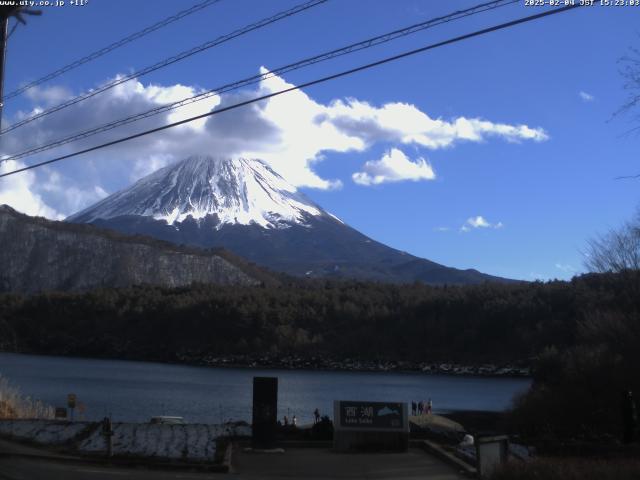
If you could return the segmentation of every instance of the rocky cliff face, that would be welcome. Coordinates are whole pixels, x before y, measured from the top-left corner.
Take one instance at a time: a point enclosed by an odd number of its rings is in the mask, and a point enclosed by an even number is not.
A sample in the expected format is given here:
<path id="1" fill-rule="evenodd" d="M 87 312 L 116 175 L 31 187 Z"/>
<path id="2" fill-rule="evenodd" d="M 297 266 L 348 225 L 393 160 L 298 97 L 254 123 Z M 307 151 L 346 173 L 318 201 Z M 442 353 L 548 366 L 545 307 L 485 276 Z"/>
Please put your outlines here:
<path id="1" fill-rule="evenodd" d="M 141 237 L 130 237 L 85 225 L 76 225 L 30 217 L 3 205 L 0 209 L 0 292 L 21 292 L 28 293 L 50 290 L 81 290 L 99 287 L 121 287 L 139 284 L 151 284 L 167 286 L 184 286 L 194 282 L 250 285 L 260 283 L 249 270 L 235 264 L 213 251 L 182 248 L 168 243 Z"/>

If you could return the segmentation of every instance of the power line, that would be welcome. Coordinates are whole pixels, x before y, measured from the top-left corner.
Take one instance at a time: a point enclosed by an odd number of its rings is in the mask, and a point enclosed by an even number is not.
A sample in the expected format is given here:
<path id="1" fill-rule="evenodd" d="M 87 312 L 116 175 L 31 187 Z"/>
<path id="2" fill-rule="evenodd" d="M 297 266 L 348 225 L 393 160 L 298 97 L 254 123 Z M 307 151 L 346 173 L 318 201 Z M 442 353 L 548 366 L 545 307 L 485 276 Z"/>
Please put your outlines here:
<path id="1" fill-rule="evenodd" d="M 56 70 L 13 91 L 5 96 L 5 101 L 15 97 L 34 87 L 51 80 L 80 66 L 96 59 L 112 51 L 147 35 L 170 24 L 219 2 L 223 0 L 205 0 L 187 9 L 183 10 L 152 25 L 119 40 L 90 54 L 72 62 Z"/>
<path id="2" fill-rule="evenodd" d="M 232 32 L 163 60 L 136 72 L 130 74 L 116 79 L 96 89 L 94 89 L 18 122 L 4 129 L 0 130 L 0 135 L 16 129 L 24 125 L 95 96 L 130 80 L 141 77 L 172 64 L 180 61 L 255 30 L 259 29 L 319 5 L 327 2 L 329 0 L 311 0 L 304 3 L 300 4 L 288 10 L 280 12 L 274 15 L 236 30 Z"/>
<path id="3" fill-rule="evenodd" d="M 156 107 L 152 109 L 107 123 L 48 143 L 39 145 L 1 159 L 0 162 L 19 159 L 39 153 L 79 140 L 85 139 L 94 135 L 175 109 L 224 93 L 263 81 L 276 75 L 280 76 L 292 71 L 381 44 L 445 23 L 519 2 L 521 0 L 494 0 L 464 10 L 456 11 L 447 15 L 438 17 L 343 47 L 274 69 L 267 73 L 253 76 L 206 91 L 194 96 Z"/>
<path id="4" fill-rule="evenodd" d="M 84 154 L 135 139 L 197 120 L 219 114 L 293 91 L 298 90 L 329 81 L 349 75 L 440 47 L 458 42 L 546 17 L 571 10 L 583 6 L 579 4 L 574 4 L 528 16 L 476 31 L 399 54 L 324 77 L 258 97 L 186 119 L 135 134 L 78 151 L 1 174 L 0 178 L 5 177 Z"/>

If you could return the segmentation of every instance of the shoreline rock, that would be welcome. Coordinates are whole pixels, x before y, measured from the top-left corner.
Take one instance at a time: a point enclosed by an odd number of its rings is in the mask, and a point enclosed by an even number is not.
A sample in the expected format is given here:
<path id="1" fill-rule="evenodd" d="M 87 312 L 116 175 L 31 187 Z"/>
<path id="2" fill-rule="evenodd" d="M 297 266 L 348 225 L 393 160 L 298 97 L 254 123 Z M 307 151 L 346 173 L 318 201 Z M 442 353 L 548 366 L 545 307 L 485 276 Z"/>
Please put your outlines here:
<path id="1" fill-rule="evenodd" d="M 184 364 L 215 367 L 239 368 L 280 369 L 323 371 L 387 372 L 408 373 L 420 372 L 430 374 L 493 377 L 519 377 L 526 378 L 531 376 L 530 367 L 523 364 L 496 364 L 486 363 L 475 365 L 441 362 L 378 361 L 368 361 L 352 359 L 337 360 L 315 357 L 286 356 L 282 357 L 239 355 L 215 356 L 209 355 L 203 356 L 184 353 L 178 355 L 178 362 Z"/>

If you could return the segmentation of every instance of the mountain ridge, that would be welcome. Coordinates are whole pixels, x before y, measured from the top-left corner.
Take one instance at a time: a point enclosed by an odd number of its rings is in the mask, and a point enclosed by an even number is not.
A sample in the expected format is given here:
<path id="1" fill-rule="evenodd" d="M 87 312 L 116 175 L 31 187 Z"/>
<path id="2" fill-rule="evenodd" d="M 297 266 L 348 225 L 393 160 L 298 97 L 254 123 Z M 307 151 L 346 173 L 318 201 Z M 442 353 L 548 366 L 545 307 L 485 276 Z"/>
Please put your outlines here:
<path id="1" fill-rule="evenodd" d="M 206 250 L 180 245 L 141 235 L 127 236 L 119 232 L 101 229 L 96 226 L 55 221 L 23 214 L 6 205 L 0 205 L 0 239 L 3 247 L 0 251 L 0 291 L 31 293 L 48 290 L 84 290 L 104 286 L 110 287 L 143 284 L 154 284 L 168 286 L 185 286 L 194 282 L 228 284 L 256 285 L 262 283 L 279 283 L 278 278 L 222 249 Z"/>

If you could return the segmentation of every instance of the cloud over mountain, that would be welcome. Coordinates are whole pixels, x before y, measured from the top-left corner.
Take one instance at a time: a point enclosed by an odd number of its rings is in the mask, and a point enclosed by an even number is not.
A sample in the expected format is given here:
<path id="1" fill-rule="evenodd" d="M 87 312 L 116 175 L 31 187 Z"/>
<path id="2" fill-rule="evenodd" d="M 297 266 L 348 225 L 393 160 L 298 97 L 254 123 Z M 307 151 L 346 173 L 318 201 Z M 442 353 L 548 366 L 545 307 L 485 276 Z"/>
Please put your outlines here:
<path id="1" fill-rule="evenodd" d="M 34 172 L 28 171 L 13 177 L 9 177 L 0 181 L 0 205 L 7 204 L 22 212 L 32 216 L 41 216 L 52 219 L 61 219 L 65 217 L 46 204 L 38 193 L 35 193 L 36 188 L 36 177 Z M 20 162 L 11 160 L 0 163 L 0 174 L 6 173 L 25 166 Z"/>
<path id="2" fill-rule="evenodd" d="M 9 203 L 19 209 L 21 203 L 33 205 L 33 198 L 40 198 L 44 205 L 41 210 L 46 216 L 55 211 L 66 215 L 95 201 L 96 195 L 122 188 L 153 170 L 194 154 L 213 154 L 220 156 L 258 158 L 263 159 L 295 186 L 328 189 L 340 187 L 341 178 L 323 178 L 316 169 L 319 163 L 336 157 L 330 153 L 363 152 L 379 143 L 391 147 L 390 153 L 379 160 L 366 162 L 353 176 L 354 181 L 364 185 L 411 180 L 426 180 L 436 176 L 430 164 L 421 157 L 412 162 L 397 146 L 408 145 L 433 150 L 451 147 L 460 142 L 483 142 L 494 137 L 509 141 L 545 141 L 548 137 L 542 128 L 491 122 L 480 118 L 457 117 L 449 120 L 431 117 L 414 105 L 398 102 L 374 105 L 362 99 L 338 98 L 326 103 L 315 100 L 304 91 L 295 91 L 106 149 L 54 167 L 58 173 L 53 188 L 47 178 L 53 170 L 42 170 L 28 174 L 28 178 L 8 177 L 0 182 L 0 196 L 12 191 Z M 202 89 L 194 86 L 145 84 L 132 80 L 76 105 L 40 119 L 5 135 L 1 154 L 8 155 L 108 122 L 141 112 L 200 93 Z M 293 86 L 278 76 L 271 76 L 256 87 L 217 96 L 73 143 L 33 158 L 40 160 L 81 149 L 284 89 Z M 68 96 L 70 92 L 58 86 L 32 89 L 29 98 L 33 107 L 14 115 L 14 121 L 31 115 Z M 64 192 L 76 187 L 76 197 L 72 202 Z"/>

